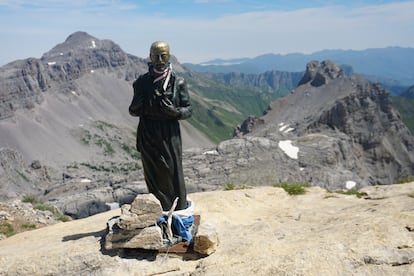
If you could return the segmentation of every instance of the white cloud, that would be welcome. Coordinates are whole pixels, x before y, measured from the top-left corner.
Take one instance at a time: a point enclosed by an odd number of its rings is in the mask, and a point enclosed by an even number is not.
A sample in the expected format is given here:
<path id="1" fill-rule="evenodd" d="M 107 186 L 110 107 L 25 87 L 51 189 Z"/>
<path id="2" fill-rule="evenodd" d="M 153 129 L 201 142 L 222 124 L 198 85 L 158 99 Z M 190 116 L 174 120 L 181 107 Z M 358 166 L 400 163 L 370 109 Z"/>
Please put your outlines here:
<path id="1" fill-rule="evenodd" d="M 66 11 L 74 9 L 81 9 L 84 11 L 91 11 L 104 10 L 108 11 L 121 10 L 127 10 L 136 9 L 138 6 L 134 4 L 120 0 L 91 0 L 87 1 L 81 0 L 73 0 L 69 1 L 63 0 L 42 0 L 38 1 L 24 0 L 0 0 L 0 7 L 8 7 L 6 8 L 16 9 L 20 11 L 28 9 L 35 12 L 38 11 Z"/>
<path id="2" fill-rule="evenodd" d="M 174 14 L 137 14 L 140 8 L 133 3 L 118 0 L 92 1 L 75 0 L 71 1 L 27 1 L 0 1 L 0 7 L 10 5 L 17 7 L 31 6 L 36 12 L 28 11 L 2 15 L 0 22 L 0 33 L 3 42 L 0 46 L 0 51 L 4 56 L 25 58 L 30 55 L 37 57 L 65 39 L 70 34 L 76 31 L 85 31 L 100 39 L 110 39 L 116 42 L 127 52 L 143 57 L 148 56 L 148 47 L 153 41 L 161 39 L 169 41 L 173 53 L 182 62 L 200 62 L 215 58 L 252 57 L 267 53 L 279 53 L 283 54 L 295 52 L 309 53 L 325 49 L 361 49 L 393 46 L 414 47 L 414 37 L 411 33 L 414 28 L 414 1 L 402 2 L 389 4 L 352 7 L 336 6 L 290 10 L 262 11 L 212 17 L 198 17 L 190 12 L 186 16 L 174 17 Z M 19 52 L 15 52 L 14 45 L 19 45 Z"/>
<path id="3" fill-rule="evenodd" d="M 355 50 L 393 46 L 399 46 L 414 47 L 414 36 L 410 35 L 414 26 L 414 2 L 406 2 L 372 7 L 347 8 L 339 6 L 285 11 L 256 12 L 225 16 L 214 19 L 200 18 L 160 18 L 156 20 L 157 24 L 152 25 L 149 33 L 135 38 L 136 42 L 146 40 L 148 44 L 153 38 L 162 36 L 170 42 L 177 57 L 181 60 L 191 60 L 199 62 L 214 58 L 224 58 L 251 57 L 266 53 L 279 53 L 283 54 L 295 52 L 310 53 L 325 49 L 351 49 Z M 136 18 L 134 26 L 147 26 L 148 18 Z M 175 31 L 166 33 L 166 29 Z"/>

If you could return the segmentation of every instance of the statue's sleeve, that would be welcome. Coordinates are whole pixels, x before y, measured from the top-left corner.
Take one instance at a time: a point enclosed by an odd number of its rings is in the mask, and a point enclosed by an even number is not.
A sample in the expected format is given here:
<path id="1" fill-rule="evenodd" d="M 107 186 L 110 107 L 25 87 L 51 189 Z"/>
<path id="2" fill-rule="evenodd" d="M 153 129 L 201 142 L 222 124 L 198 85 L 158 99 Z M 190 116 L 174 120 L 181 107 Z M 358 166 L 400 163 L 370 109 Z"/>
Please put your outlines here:
<path id="1" fill-rule="evenodd" d="M 179 108 L 180 115 L 179 119 L 182 120 L 190 118 L 192 114 L 192 107 L 187 87 L 185 80 L 182 78 L 178 78 L 177 81 L 177 90 L 179 98 L 179 105 L 178 110 Z"/>
<path id="2" fill-rule="evenodd" d="M 129 111 L 130 115 L 135 116 L 141 116 L 143 112 L 144 98 L 143 83 L 143 79 L 141 75 L 133 84 L 134 95 L 131 103 L 129 107 Z"/>

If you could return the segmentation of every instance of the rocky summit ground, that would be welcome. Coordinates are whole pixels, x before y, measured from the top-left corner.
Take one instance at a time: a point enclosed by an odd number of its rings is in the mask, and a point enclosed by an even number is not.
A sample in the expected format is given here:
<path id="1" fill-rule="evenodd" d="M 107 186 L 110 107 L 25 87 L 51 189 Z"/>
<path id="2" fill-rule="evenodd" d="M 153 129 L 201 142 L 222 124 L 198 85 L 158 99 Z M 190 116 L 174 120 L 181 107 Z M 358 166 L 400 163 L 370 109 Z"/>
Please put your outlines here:
<path id="1" fill-rule="evenodd" d="M 329 192 L 317 187 L 307 188 L 307 194 L 293 196 L 286 193 L 283 189 L 274 187 L 260 187 L 249 189 L 195 193 L 188 196 L 195 202 L 195 213 L 201 215 L 201 224 L 210 224 L 217 230 L 220 242 L 216 252 L 207 257 L 174 255 L 122 250 L 116 251 L 105 251 L 102 246 L 107 220 L 121 212 L 117 209 L 86 218 L 53 225 L 21 233 L 0 241 L 0 275 L 414 275 L 414 182 L 405 184 L 366 187 L 361 191 L 367 194 L 361 198 L 355 196 Z"/>

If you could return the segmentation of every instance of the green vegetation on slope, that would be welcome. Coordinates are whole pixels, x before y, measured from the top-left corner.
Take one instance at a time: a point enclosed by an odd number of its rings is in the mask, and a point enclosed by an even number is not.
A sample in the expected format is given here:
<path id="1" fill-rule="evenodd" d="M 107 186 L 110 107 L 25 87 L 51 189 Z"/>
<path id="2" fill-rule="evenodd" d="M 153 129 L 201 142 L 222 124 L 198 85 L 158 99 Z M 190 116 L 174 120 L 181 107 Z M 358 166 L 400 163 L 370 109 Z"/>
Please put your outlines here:
<path id="1" fill-rule="evenodd" d="M 249 115 L 261 116 L 272 98 L 271 94 L 261 92 L 258 88 L 231 86 L 222 83 L 204 79 L 193 79 L 189 78 L 189 91 L 196 91 L 191 95 L 193 107 L 193 115 L 189 122 L 196 128 L 208 136 L 214 142 L 218 142 L 232 138 L 235 127 L 243 122 Z"/>
<path id="2" fill-rule="evenodd" d="M 401 118 L 404 123 L 409 129 L 412 135 L 413 133 L 414 135 L 414 99 L 411 99 L 403 97 L 395 96 L 391 96 L 392 102 L 393 107 L 397 110 L 398 110 L 401 116 Z"/>

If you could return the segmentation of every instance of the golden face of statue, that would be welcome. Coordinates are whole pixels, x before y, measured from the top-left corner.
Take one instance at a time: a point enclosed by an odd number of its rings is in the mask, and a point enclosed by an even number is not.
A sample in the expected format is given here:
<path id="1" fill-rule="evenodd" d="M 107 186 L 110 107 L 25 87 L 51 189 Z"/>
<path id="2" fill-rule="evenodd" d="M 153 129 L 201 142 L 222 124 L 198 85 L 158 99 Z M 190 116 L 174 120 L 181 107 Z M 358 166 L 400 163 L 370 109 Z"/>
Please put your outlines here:
<path id="1" fill-rule="evenodd" d="M 164 70 L 167 68 L 170 57 L 170 52 L 169 46 L 166 42 L 162 41 L 157 41 L 153 43 L 152 44 L 150 50 L 150 58 L 153 65 L 157 70 Z"/>

